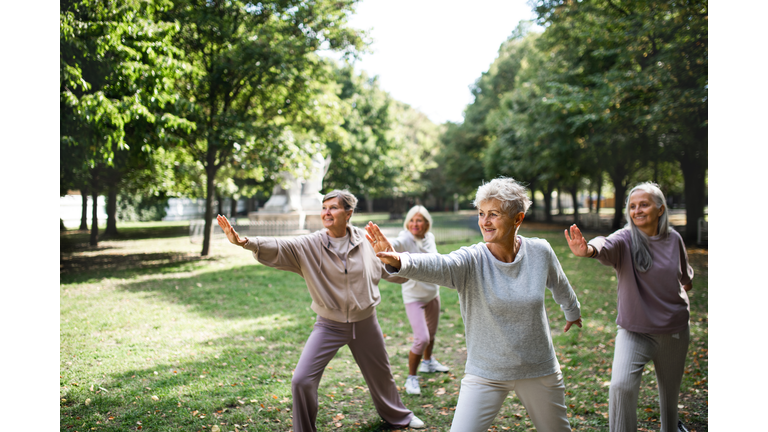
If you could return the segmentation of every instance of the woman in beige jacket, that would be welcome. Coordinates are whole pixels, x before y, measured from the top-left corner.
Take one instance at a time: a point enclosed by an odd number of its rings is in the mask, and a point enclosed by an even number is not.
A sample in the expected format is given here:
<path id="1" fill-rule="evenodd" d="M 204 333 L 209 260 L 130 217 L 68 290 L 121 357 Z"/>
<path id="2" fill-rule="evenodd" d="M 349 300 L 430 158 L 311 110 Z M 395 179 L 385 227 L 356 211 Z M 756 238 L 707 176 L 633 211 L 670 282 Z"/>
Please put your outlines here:
<path id="1" fill-rule="evenodd" d="M 265 265 L 299 274 L 305 279 L 312 301 L 311 307 L 317 314 L 316 322 L 297 364 L 292 380 L 293 412 L 293 428 L 295 432 L 314 431 L 318 408 L 318 388 L 324 369 L 342 346 L 348 345 L 368 386 L 377 411 L 384 421 L 396 427 L 424 428 L 425 424 L 403 405 L 392 374 L 381 329 L 376 317 L 375 308 L 381 301 L 378 283 L 381 278 L 397 283 L 403 283 L 406 279 L 388 274 L 369 243 L 365 239 L 365 231 L 348 224 L 357 203 L 356 197 L 347 191 L 336 190 L 324 195 L 321 214 L 324 230 L 290 239 L 263 237 L 252 238 L 240 237 L 224 216 L 218 215 L 217 220 L 230 242 L 251 251 L 257 261 Z"/>

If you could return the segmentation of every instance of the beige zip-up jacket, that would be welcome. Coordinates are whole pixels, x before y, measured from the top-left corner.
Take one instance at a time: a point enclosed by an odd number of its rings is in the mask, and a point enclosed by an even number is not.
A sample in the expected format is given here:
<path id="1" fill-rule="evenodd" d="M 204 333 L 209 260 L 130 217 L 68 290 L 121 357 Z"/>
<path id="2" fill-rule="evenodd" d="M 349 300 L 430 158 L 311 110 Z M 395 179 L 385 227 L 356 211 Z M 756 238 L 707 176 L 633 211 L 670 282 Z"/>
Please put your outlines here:
<path id="1" fill-rule="evenodd" d="M 364 235 L 365 231 L 355 227 L 347 226 L 350 242 L 346 265 L 330 246 L 330 238 L 326 229 L 309 234 L 289 239 L 266 237 L 249 238 L 243 247 L 253 252 L 254 258 L 261 263 L 270 267 L 297 273 L 305 279 L 312 301 L 311 308 L 320 316 L 338 322 L 357 322 L 370 317 L 381 300 L 378 284 L 381 278 L 400 285 L 408 279 L 388 274 Z"/>

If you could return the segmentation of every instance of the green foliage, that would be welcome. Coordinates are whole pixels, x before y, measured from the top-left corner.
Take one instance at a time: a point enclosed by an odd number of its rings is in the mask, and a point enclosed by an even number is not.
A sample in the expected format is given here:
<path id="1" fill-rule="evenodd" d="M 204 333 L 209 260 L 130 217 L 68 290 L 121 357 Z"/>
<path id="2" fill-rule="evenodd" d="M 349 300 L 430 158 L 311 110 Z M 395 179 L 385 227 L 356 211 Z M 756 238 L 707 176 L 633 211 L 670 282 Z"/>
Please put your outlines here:
<path id="1" fill-rule="evenodd" d="M 688 222 L 693 225 L 703 212 L 707 158 L 707 1 L 664 2 L 655 0 L 587 1 L 540 0 L 532 3 L 537 14 L 537 22 L 546 29 L 541 35 L 531 34 L 524 21 L 500 48 L 498 58 L 478 80 L 473 90 L 475 101 L 466 108 L 464 123 L 448 126 L 442 137 L 444 147 L 439 158 L 458 189 L 467 194 L 484 179 L 502 175 L 515 177 L 544 192 L 560 187 L 572 192 L 608 174 L 615 191 L 619 222 L 625 190 L 636 182 L 663 178 L 670 190 L 680 190 L 674 175 L 666 176 L 675 161 L 684 178 Z M 686 236 L 695 235 L 695 229 L 687 229 Z"/>
<path id="2" fill-rule="evenodd" d="M 335 131 L 333 125 L 339 118 L 337 100 L 328 94 L 326 83 L 332 80 L 328 63 L 316 55 L 317 49 L 324 48 L 345 51 L 350 55 L 363 47 L 362 35 L 345 25 L 356 1 L 262 2 L 257 4 L 229 1 L 186 0 L 176 2 L 164 16 L 182 24 L 173 41 L 184 53 L 191 66 L 176 87 L 180 97 L 175 106 L 175 115 L 196 127 L 172 131 L 179 148 L 201 164 L 205 180 L 206 226 L 210 228 L 217 175 L 221 169 L 232 169 L 227 177 L 232 178 L 235 170 L 239 179 L 259 182 L 302 164 L 308 166 L 309 159 L 318 149 L 317 143 Z M 206 228 L 202 254 L 207 256 L 210 245 L 210 233 Z M 219 191 L 231 194 L 239 187 L 234 181 Z"/>
<path id="3" fill-rule="evenodd" d="M 89 169 L 101 164 L 112 166 L 116 151 L 129 148 L 125 138 L 125 128 L 131 121 L 142 119 L 150 123 L 157 122 L 155 111 L 162 108 L 174 98 L 169 86 L 183 64 L 177 60 L 182 54 L 171 42 L 171 37 L 177 29 L 176 24 L 157 19 L 157 13 L 171 6 L 169 1 L 132 1 L 65 1 L 61 3 L 60 22 L 60 64 L 61 140 L 63 148 L 82 147 L 83 162 Z"/>
<path id="4" fill-rule="evenodd" d="M 435 166 L 433 158 L 436 149 L 438 129 L 426 116 L 407 105 L 393 99 L 378 87 L 377 77 L 369 78 L 364 71 L 357 75 L 351 65 L 346 65 L 336 68 L 336 80 L 339 86 L 339 97 L 343 106 L 342 132 L 337 138 L 326 143 L 331 155 L 332 162 L 324 182 L 327 189 L 346 188 L 353 193 L 370 197 L 415 195 L 423 192 L 428 185 L 421 181 L 421 174 L 426 170 Z"/>
<path id="5" fill-rule="evenodd" d="M 168 198 L 162 197 L 147 196 L 139 194 L 127 195 L 129 194 L 119 194 L 117 201 L 117 219 L 120 221 L 159 221 L 166 216 L 166 207 L 168 202 Z"/>

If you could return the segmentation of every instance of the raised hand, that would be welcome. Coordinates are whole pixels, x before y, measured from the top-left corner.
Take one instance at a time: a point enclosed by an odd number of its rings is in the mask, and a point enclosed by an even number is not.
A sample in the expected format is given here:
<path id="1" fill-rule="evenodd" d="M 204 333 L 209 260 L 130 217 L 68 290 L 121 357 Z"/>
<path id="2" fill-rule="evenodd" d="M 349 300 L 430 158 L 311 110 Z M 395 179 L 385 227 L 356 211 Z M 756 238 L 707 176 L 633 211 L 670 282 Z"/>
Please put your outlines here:
<path id="1" fill-rule="evenodd" d="M 564 233 L 569 246 L 573 254 L 580 257 L 589 257 L 589 248 L 587 243 L 581 232 L 575 224 L 570 227 L 570 236 L 567 228 Z"/>
<path id="2" fill-rule="evenodd" d="M 237 232 L 233 228 L 230 223 L 225 216 L 221 215 L 217 215 L 217 221 L 219 225 L 222 229 L 230 242 L 239 246 L 244 246 L 247 242 L 246 238 L 241 239 Z"/>
<path id="3" fill-rule="evenodd" d="M 367 232 L 366 237 L 376 253 L 378 258 L 384 263 L 390 265 L 395 268 L 399 269 L 401 266 L 399 255 L 394 249 L 388 239 L 381 232 L 377 225 L 370 222 L 365 227 Z"/>

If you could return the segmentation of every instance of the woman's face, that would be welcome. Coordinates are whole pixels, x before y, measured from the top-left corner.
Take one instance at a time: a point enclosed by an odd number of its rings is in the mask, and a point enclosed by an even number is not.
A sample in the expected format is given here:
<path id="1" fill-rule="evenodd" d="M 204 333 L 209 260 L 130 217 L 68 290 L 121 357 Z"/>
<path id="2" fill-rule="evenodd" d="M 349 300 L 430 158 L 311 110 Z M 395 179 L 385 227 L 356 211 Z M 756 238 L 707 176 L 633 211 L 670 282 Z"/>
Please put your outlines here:
<path id="1" fill-rule="evenodd" d="M 408 223 L 408 231 L 412 233 L 416 238 L 423 239 L 425 235 L 429 228 L 429 225 L 425 218 L 419 213 L 415 213 Z"/>
<path id="2" fill-rule="evenodd" d="M 497 243 L 508 246 L 514 246 L 516 229 L 516 220 L 507 215 L 502 209 L 500 200 L 495 199 L 484 201 L 478 206 L 478 224 L 482 232 L 484 241 L 488 243 Z"/>
<path id="3" fill-rule="evenodd" d="M 642 231 L 649 236 L 657 235 L 659 218 L 664 213 L 664 206 L 658 208 L 655 203 L 651 194 L 641 190 L 637 190 L 629 197 L 629 215 L 635 225 Z"/>
<path id="4" fill-rule="evenodd" d="M 322 203 L 321 216 L 323 226 L 334 233 L 340 233 L 345 232 L 347 223 L 352 214 L 352 210 L 346 211 L 339 197 L 335 197 L 327 200 Z"/>

